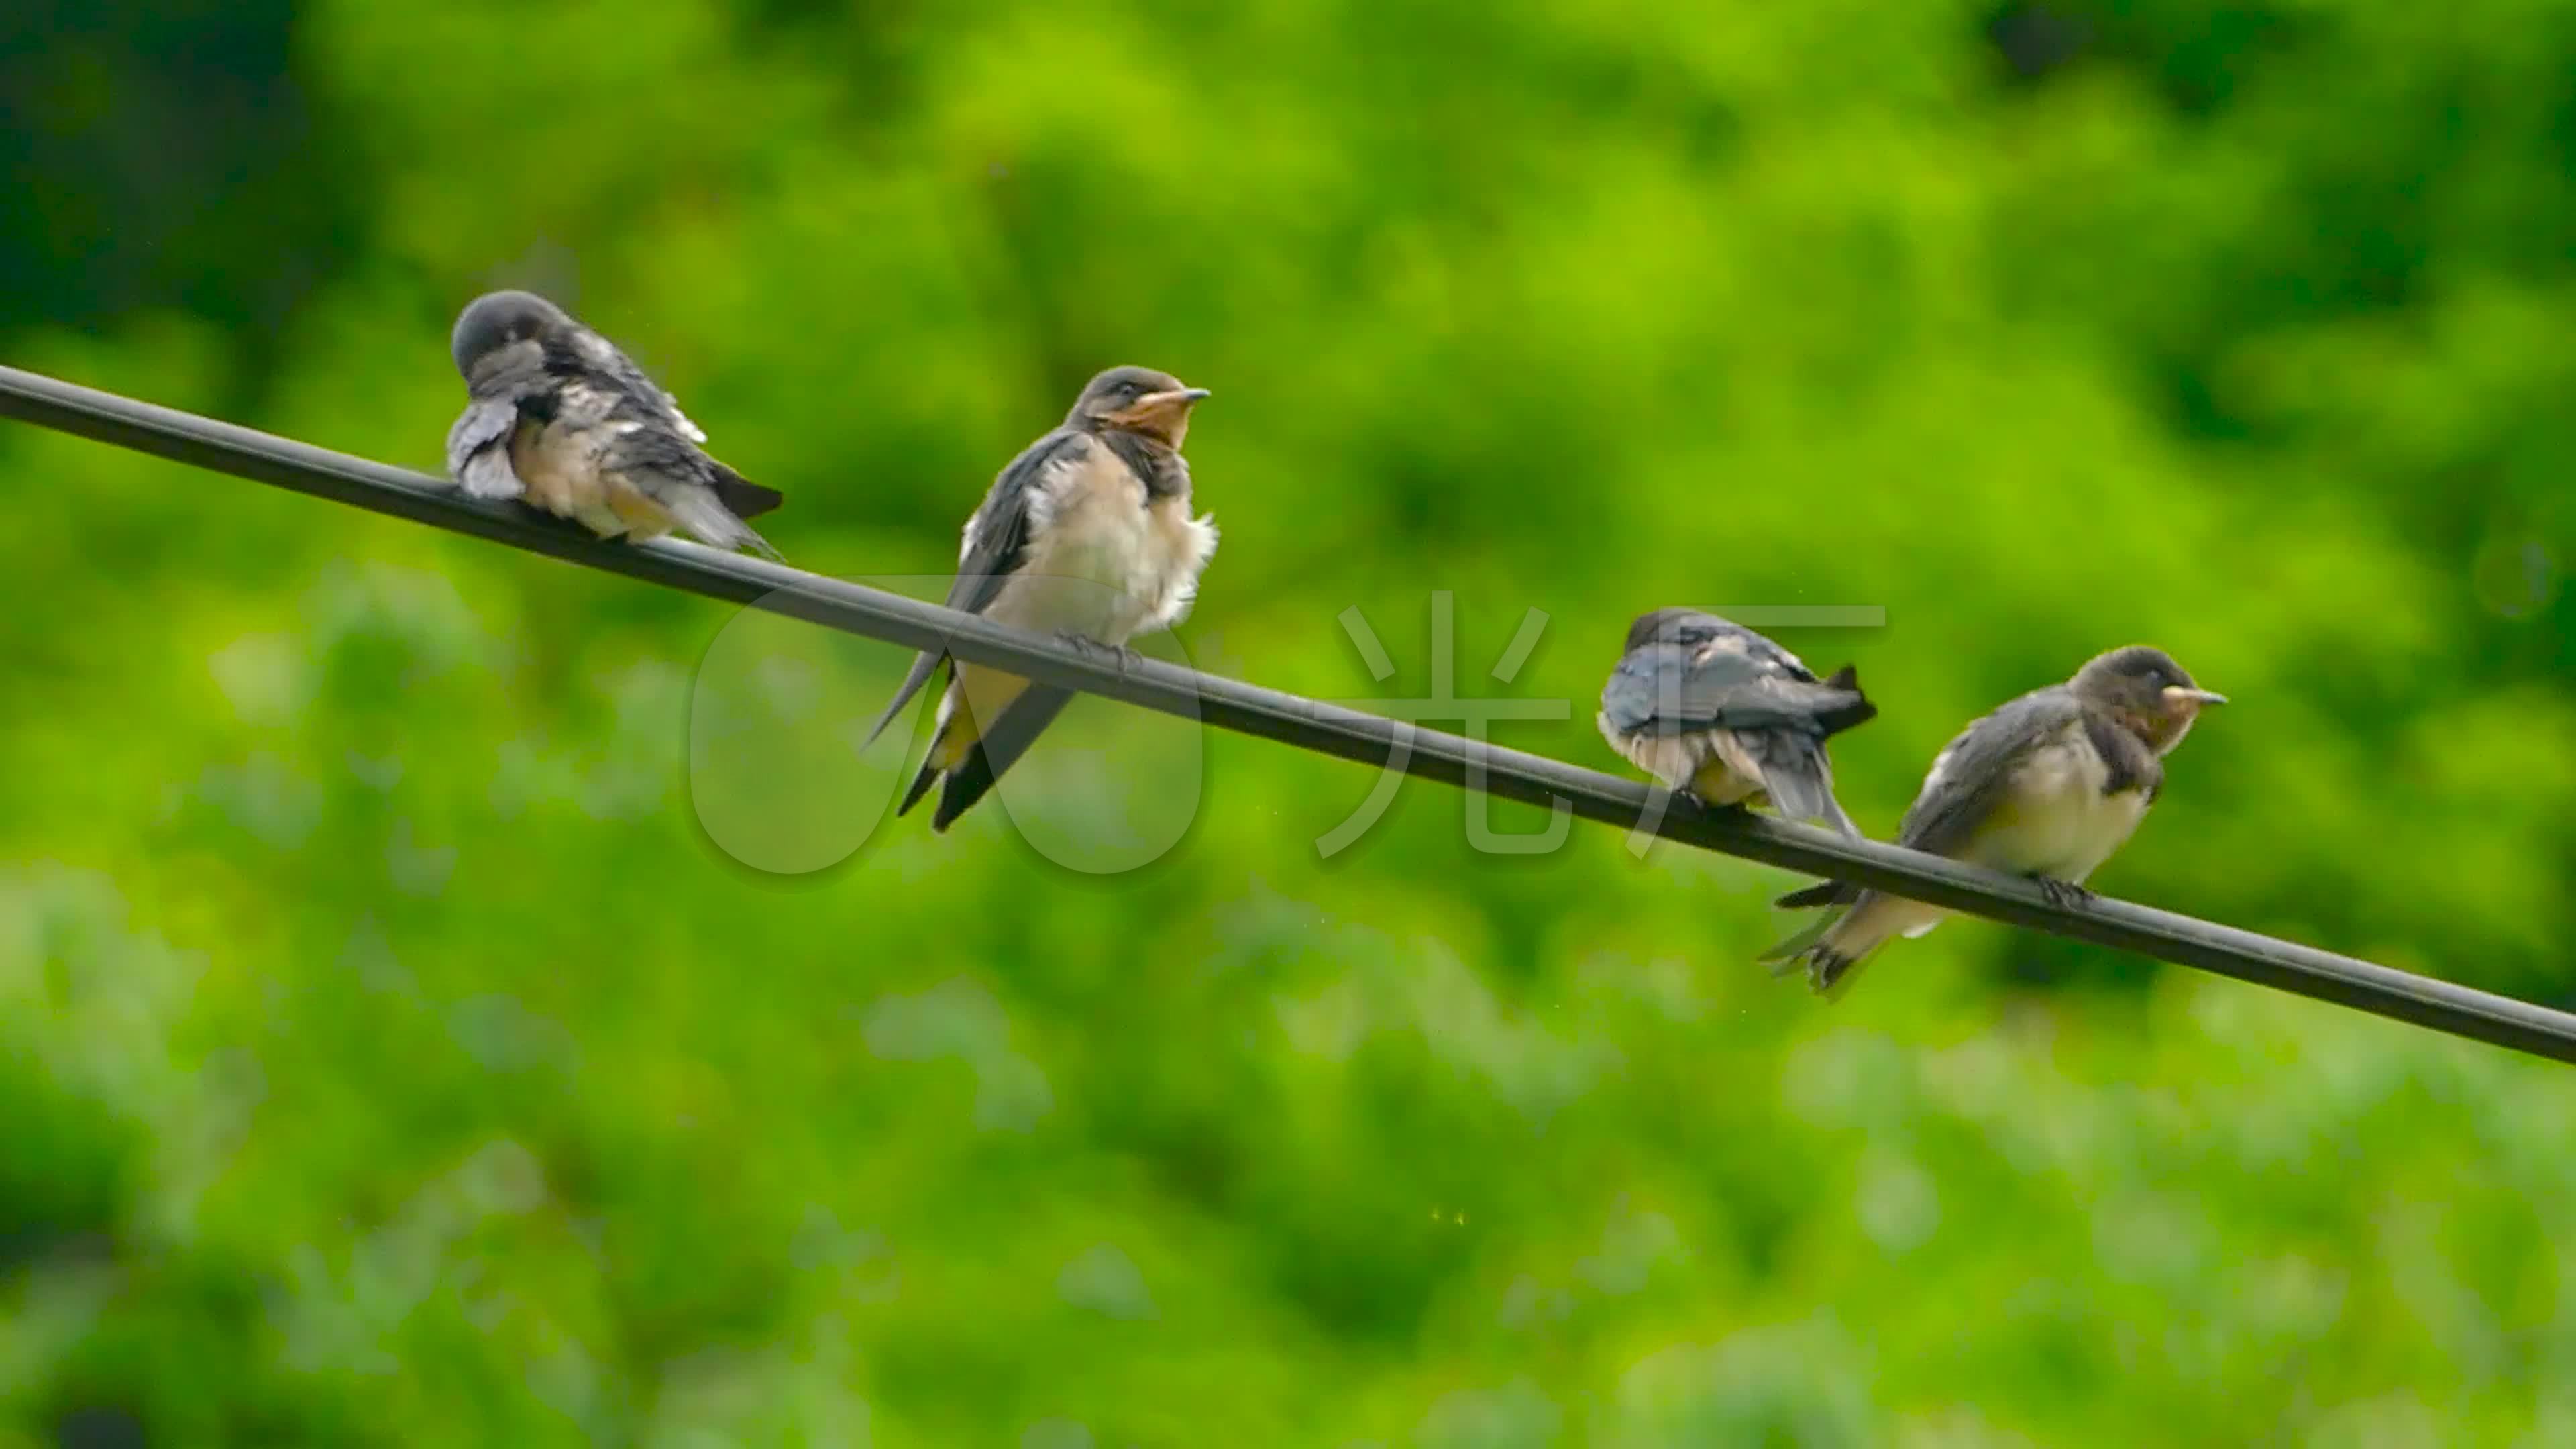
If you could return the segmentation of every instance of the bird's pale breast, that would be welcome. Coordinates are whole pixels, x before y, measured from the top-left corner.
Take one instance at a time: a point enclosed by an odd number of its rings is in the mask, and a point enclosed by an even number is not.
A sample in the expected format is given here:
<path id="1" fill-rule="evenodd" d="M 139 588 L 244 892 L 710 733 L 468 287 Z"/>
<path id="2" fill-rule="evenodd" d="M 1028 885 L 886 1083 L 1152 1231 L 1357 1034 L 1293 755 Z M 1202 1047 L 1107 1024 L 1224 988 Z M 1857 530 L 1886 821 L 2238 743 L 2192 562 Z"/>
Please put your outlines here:
<path id="1" fill-rule="evenodd" d="M 605 449 L 617 437 L 644 425 L 633 419 L 615 417 L 615 396 L 577 382 L 564 387 L 554 417 L 542 424 L 523 419 L 508 444 L 512 466 L 523 484 L 527 501 L 552 513 L 579 521 L 600 535 L 650 537 L 668 531 L 673 522 L 669 510 L 605 467 Z"/>
<path id="2" fill-rule="evenodd" d="M 1187 516 L 1186 498 L 1157 500 L 1149 507 L 1143 483 L 1107 448 L 1095 445 L 1053 466 L 1032 509 L 1032 538 L 1021 563 L 988 612 L 994 619 L 1032 629 L 1076 632 L 1109 644 L 1121 644 L 1149 623 L 1168 621 L 1174 594 L 1187 588 L 1213 545 L 1213 534 Z"/>
<path id="3" fill-rule="evenodd" d="M 522 421 L 510 440 L 511 465 L 523 484 L 527 501 L 559 516 L 575 517 L 600 505 L 602 489 L 594 451 L 585 434 L 568 428 L 560 418 L 547 422 Z"/>
<path id="4" fill-rule="evenodd" d="M 1977 862 L 2015 873 L 2038 871 L 2067 881 L 2080 881 L 2118 849 L 2137 828 L 2148 805 L 2143 793 L 2134 789 L 2107 796 L 2108 767 L 2083 734 L 2080 724 L 2073 724 L 2032 753 L 2014 773 L 1991 821 L 1970 857 Z"/>

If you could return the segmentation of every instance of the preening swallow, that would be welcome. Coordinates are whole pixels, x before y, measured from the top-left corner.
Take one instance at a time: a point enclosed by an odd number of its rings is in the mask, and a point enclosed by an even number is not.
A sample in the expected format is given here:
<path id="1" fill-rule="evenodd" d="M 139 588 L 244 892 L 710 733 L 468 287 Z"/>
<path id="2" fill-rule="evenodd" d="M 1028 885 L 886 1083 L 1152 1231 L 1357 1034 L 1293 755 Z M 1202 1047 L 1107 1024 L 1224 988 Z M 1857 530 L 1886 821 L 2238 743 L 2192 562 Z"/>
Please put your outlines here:
<path id="1" fill-rule="evenodd" d="M 959 572 L 944 602 L 948 607 L 1088 646 L 1124 647 L 1129 638 L 1174 626 L 1187 614 L 1219 537 L 1210 516 L 1191 517 L 1191 477 L 1181 450 L 1194 406 L 1210 394 L 1159 371 L 1125 365 L 1099 374 L 1084 388 L 1065 419 L 1006 465 L 962 531 Z M 952 666 L 927 755 L 898 809 L 905 814 L 942 778 L 946 779 L 931 827 L 940 832 L 985 794 L 1068 702 L 1071 692 L 930 652 L 922 653 L 860 748 L 870 745 L 944 661 Z"/>
<path id="2" fill-rule="evenodd" d="M 1821 682 L 1796 656 L 1755 632 L 1703 611 L 1669 607 L 1639 616 L 1628 630 L 1622 656 L 1605 685 L 1596 724 L 1612 748 L 1671 789 L 1688 792 L 1707 805 L 1748 805 L 1765 799 L 1785 818 L 1819 820 L 1847 835 L 1859 835 L 1833 794 L 1826 738 L 1874 718 L 1878 710 L 1864 695 L 1850 666 Z"/>
<path id="3" fill-rule="evenodd" d="M 2205 705 L 2226 703 L 2224 696 L 2201 687 L 2164 651 L 2141 645 L 2111 650 L 2089 661 L 2068 681 L 2020 696 L 1970 724 L 1938 754 L 1899 829 L 1898 845 L 2032 879 L 2067 906 L 2091 898 L 2081 883 L 2127 841 L 2162 790 L 2164 756 L 2182 740 Z M 1781 908 L 1833 907 L 1823 919 L 1763 954 L 1781 975 L 1804 963 L 1815 991 L 1838 995 L 1870 953 L 1893 937 L 1921 937 L 1951 913 L 1941 907 L 1828 881 L 1778 898 Z"/>
<path id="4" fill-rule="evenodd" d="M 468 389 L 470 403 L 450 428 L 446 460 L 449 473 L 470 498 L 517 499 L 582 524 L 603 538 L 652 539 L 678 529 L 716 548 L 748 547 L 775 559 L 779 554 L 743 520 L 780 506 L 781 494 L 749 482 L 702 450 L 705 433 L 621 350 L 542 297 L 517 290 L 479 296 L 462 311 L 452 333 L 452 358 Z"/>

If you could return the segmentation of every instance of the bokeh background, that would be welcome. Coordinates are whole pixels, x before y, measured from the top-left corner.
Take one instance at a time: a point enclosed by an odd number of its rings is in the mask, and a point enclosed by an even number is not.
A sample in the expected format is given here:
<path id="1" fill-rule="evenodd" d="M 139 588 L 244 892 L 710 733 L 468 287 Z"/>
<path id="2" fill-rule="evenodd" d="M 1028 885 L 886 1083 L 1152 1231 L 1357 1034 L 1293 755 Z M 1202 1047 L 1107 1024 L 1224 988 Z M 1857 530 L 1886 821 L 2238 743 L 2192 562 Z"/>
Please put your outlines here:
<path id="1" fill-rule="evenodd" d="M 946 837 L 876 818 L 896 766 L 848 750 L 903 658 L 695 599 L 17 426 L 1 430 L 0 1445 L 1816 1446 L 2576 1444 L 2576 1074 L 2315 1004 L 1973 921 L 1891 950 L 1835 1008 L 1754 966 L 1788 875 L 1585 828 L 1538 855 L 1478 851 L 1455 791 L 1415 784 L 1348 850 L 1315 845 L 1366 800 L 1372 771 L 1082 703 L 1005 792 Z M 2067 0 L 2045 7 L 1151 0 L 981 4 L 27 0 L 0 24 L 0 332 L 8 362 L 428 468 L 462 395 L 445 353 L 454 312 L 488 285 L 542 287 L 655 368 L 732 463 L 790 496 L 763 527 L 800 564 L 853 578 L 938 574 L 991 474 L 1105 364 L 1143 361 L 1210 387 L 1190 453 L 1225 540 L 1177 646 L 1203 667 L 1336 699 L 1420 696 L 1431 684 L 1430 594 L 1453 594 L 1460 694 L 1570 704 L 1492 737 L 1607 769 L 1590 704 L 1628 618 L 1662 604 L 1883 606 L 1884 628 L 1777 630 L 1821 669 L 1854 661 L 1885 713 L 1837 743 L 1844 801 L 1881 834 L 1961 722 L 2117 643 L 2155 641 L 2236 700 L 2182 746 L 2156 817 L 2095 883 L 2111 893 L 2494 988 L 2566 1003 L 2576 837 L 2576 501 L 2576 9 L 2561 0 Z M 1533 608 L 1546 632 L 1509 684 L 1488 669 Z M 1398 664 L 1376 681 L 1340 619 L 1356 607 Z"/>

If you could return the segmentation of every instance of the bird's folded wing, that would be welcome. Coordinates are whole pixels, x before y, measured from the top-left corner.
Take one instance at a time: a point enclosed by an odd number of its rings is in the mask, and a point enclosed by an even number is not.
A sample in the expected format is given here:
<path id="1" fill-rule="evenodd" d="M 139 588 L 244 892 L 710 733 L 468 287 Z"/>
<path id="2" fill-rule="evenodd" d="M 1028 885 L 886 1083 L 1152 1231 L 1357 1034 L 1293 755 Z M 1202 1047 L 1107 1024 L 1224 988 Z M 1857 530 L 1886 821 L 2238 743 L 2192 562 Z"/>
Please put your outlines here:
<path id="1" fill-rule="evenodd" d="M 1615 727 L 1632 732 L 1649 728 L 1661 733 L 1717 728 L 1761 729 L 1804 724 L 1814 718 L 1816 686 L 1785 674 L 1754 657 L 1733 651 L 1718 651 L 1699 658 L 1679 645 L 1656 643 L 1631 652 L 1619 662 L 1604 690 L 1602 710 Z"/>
<path id="2" fill-rule="evenodd" d="M 963 528 L 959 569 L 943 602 L 947 607 L 969 613 L 983 613 L 1024 559 L 1030 539 L 1033 501 L 1043 493 L 1055 471 L 1079 461 L 1090 445 L 1080 433 L 1059 429 L 1040 438 L 1001 469 L 985 499 Z M 933 649 L 918 653 L 899 688 L 858 747 L 866 750 L 934 674 L 944 651 Z"/>
<path id="3" fill-rule="evenodd" d="M 493 397 L 472 400 L 451 426 L 446 445 L 446 469 L 467 496 L 480 499 L 506 499 L 522 497 L 525 488 L 511 466 L 507 442 L 519 419 L 515 398 Z"/>
<path id="4" fill-rule="evenodd" d="M 2016 771 L 2034 752 L 2080 718 L 2080 707 L 2060 688 L 2024 695 L 1971 724 L 1937 756 L 1922 789 L 1900 826 L 1897 844 L 1942 856 L 1954 855 L 1994 813 Z"/>
<path id="5" fill-rule="evenodd" d="M 707 434 L 680 409 L 674 396 L 660 387 L 640 367 L 604 336 L 587 328 L 575 328 L 572 342 L 581 362 L 691 441 L 701 443 L 707 442 Z"/>

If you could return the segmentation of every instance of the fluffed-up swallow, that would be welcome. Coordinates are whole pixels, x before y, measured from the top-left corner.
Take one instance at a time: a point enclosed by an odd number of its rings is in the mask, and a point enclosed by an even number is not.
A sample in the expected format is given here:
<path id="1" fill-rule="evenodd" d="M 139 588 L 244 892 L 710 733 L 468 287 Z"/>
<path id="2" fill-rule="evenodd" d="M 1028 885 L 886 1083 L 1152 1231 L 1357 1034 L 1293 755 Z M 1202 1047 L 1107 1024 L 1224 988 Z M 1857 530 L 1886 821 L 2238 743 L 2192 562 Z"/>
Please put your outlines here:
<path id="1" fill-rule="evenodd" d="M 1121 365 L 1091 379 L 1060 426 L 1042 436 L 1003 468 L 961 534 L 959 574 L 945 599 L 946 606 L 1083 645 L 1123 649 L 1129 639 L 1175 625 L 1187 614 L 1219 537 L 1211 516 L 1191 517 L 1191 476 L 1181 450 L 1194 406 L 1210 393 L 1148 368 Z M 941 832 L 988 791 L 1068 702 L 1072 692 L 952 658 L 937 650 L 920 653 L 895 696 L 859 747 L 870 745 L 944 661 L 952 667 L 928 752 L 896 813 L 907 813 L 942 778 L 946 782 L 931 822 Z"/>
<path id="2" fill-rule="evenodd" d="M 743 520 L 779 507 L 781 494 L 750 482 L 700 448 L 707 435 L 625 353 L 551 302 L 527 291 L 501 291 L 478 297 L 461 312 L 451 336 L 452 357 L 471 399 L 447 435 L 447 469 L 468 497 L 519 500 L 583 525 L 602 538 L 652 539 L 678 529 L 716 548 L 748 547 L 775 559 L 778 552 Z"/>
<path id="3" fill-rule="evenodd" d="M 1626 635 L 1624 653 L 1605 684 L 1596 723 L 1607 743 L 1635 765 L 1669 787 L 1713 806 L 1749 805 L 1766 799 L 1784 818 L 1820 820 L 1847 835 L 1859 834 L 1833 794 L 1826 738 L 1874 718 L 1878 710 L 1863 694 L 1850 665 L 1821 681 L 1793 654 L 1759 634 L 1702 610 L 1666 607 L 1637 617 Z"/>
<path id="4" fill-rule="evenodd" d="M 2137 644 L 2095 656 L 2066 682 L 2026 693 L 1970 724 L 1938 753 L 1898 832 L 1898 845 L 2036 880 L 2061 906 L 2091 898 L 2082 882 L 2128 840 L 2163 789 L 2163 757 L 2182 740 L 2205 705 L 2226 703 L 2225 696 L 2201 687 L 2166 652 Z M 1827 916 L 1763 954 L 1779 975 L 1805 965 L 1814 990 L 1832 995 L 1847 987 L 1868 954 L 1895 937 L 1921 937 L 1952 913 L 1942 908 L 1842 882 L 1828 882 L 1785 894 L 1775 904 L 1786 909 L 1832 907 Z"/>

